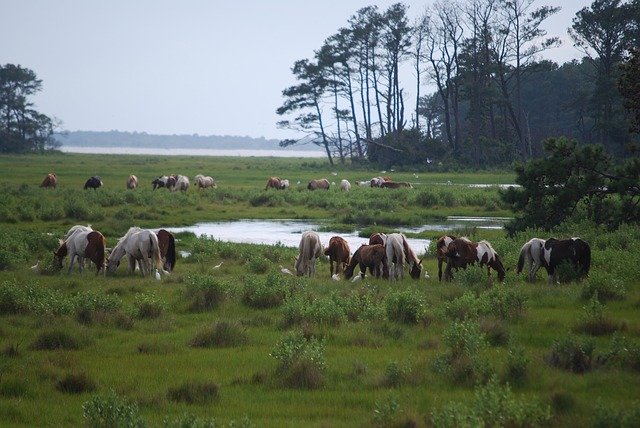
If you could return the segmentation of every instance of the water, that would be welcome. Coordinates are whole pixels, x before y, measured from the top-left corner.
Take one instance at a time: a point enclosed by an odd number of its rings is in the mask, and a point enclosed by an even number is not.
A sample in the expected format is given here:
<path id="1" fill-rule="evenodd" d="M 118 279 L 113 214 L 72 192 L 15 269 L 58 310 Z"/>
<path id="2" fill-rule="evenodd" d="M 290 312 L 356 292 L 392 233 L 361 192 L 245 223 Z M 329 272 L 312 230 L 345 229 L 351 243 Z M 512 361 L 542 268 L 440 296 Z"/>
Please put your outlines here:
<path id="1" fill-rule="evenodd" d="M 320 224 L 296 220 L 237 220 L 239 221 L 204 223 L 199 223 L 193 226 L 177 228 L 167 228 L 172 232 L 191 232 L 198 236 L 206 235 L 225 242 L 260 244 L 271 245 L 280 244 L 290 247 L 298 247 L 301 234 L 305 231 L 313 230 L 318 231 Z M 411 232 L 415 233 L 426 231 L 446 232 L 458 228 L 473 226 L 480 228 L 495 229 L 500 229 L 508 218 L 496 217 L 450 217 L 446 222 L 423 225 L 418 227 L 398 228 L 402 232 Z M 368 243 L 368 238 L 359 237 L 357 231 L 351 233 L 333 232 L 318 232 L 322 242 L 326 246 L 332 236 L 342 236 L 348 243 L 353 253 L 360 245 Z M 425 239 L 408 238 L 408 242 L 413 251 L 418 255 L 425 254 L 431 240 Z"/>
<path id="2" fill-rule="evenodd" d="M 186 156 L 197 156 L 260 157 L 290 157 L 321 158 L 327 156 L 324 152 L 312 150 L 301 150 L 275 149 L 271 150 L 255 149 L 209 149 L 187 148 L 172 149 L 164 148 L 113 147 L 71 146 L 63 146 L 59 148 L 62 152 L 92 154 L 120 154 L 141 155 Z"/>

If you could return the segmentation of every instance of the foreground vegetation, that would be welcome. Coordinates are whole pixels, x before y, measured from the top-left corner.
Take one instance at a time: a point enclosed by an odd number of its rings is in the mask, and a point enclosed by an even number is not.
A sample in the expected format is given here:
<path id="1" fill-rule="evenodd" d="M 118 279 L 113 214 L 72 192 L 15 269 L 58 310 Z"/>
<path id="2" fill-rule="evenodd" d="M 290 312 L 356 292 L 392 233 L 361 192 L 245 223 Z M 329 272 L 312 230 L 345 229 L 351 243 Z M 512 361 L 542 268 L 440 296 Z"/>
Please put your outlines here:
<path id="1" fill-rule="evenodd" d="M 414 221 L 413 212 L 428 216 L 481 211 L 471 197 L 498 201 L 496 190 L 458 188 L 451 192 L 456 204 L 416 205 L 417 195 L 431 191 L 439 199 L 441 188 L 425 184 L 459 179 L 469 182 L 509 183 L 511 175 L 432 175 L 417 171 L 421 183 L 403 193 L 356 189 L 347 197 L 332 189 L 329 193 L 263 191 L 267 175 L 281 175 L 297 181 L 332 173 L 321 162 L 304 160 L 112 157 L 59 155 L 50 157 L 0 158 L 8 179 L 0 227 L 0 414 L 3 425 L 178 426 L 328 426 L 425 426 L 638 425 L 640 418 L 640 315 L 639 258 L 640 226 L 624 226 L 610 233 L 590 223 L 563 224 L 554 231 L 555 236 L 581 236 L 592 245 L 593 261 L 589 279 L 548 286 L 541 275 L 536 284 L 527 284 L 513 272 L 521 244 L 533 236 L 547 236 L 542 231 L 528 230 L 510 238 L 494 232 L 489 238 L 511 268 L 504 284 L 493 283 L 479 267 L 458 272 L 452 284 L 438 284 L 433 252 L 426 254 L 424 264 L 432 278 L 394 283 L 369 278 L 357 283 L 330 281 L 327 261 L 320 260 L 316 279 L 296 278 L 280 273 L 280 265 L 290 267 L 296 249 L 278 246 L 231 244 L 181 233 L 177 248 L 191 255 L 179 260 L 175 273 L 160 280 L 127 276 L 123 265 L 115 276 L 96 277 L 91 270 L 69 275 L 51 270 L 49 254 L 70 224 L 88 223 L 114 237 L 133 224 L 145 227 L 227 218 L 304 216 L 315 219 L 337 215 L 335 205 L 344 204 L 344 213 L 373 211 L 376 203 L 392 204 L 384 210 L 395 223 Z M 183 195 L 149 190 L 149 181 L 160 173 L 173 171 L 190 175 L 203 171 L 218 178 L 218 190 Z M 42 174 L 54 169 L 62 181 L 56 190 L 37 189 Z M 80 190 L 85 178 L 100 173 L 106 187 L 95 192 Z M 137 173 L 146 188 L 126 192 L 123 181 L 129 173 Z M 374 171 L 335 171 L 353 180 L 374 175 Z M 394 178 L 417 182 L 413 172 L 392 172 Z M 482 230 L 467 230 L 475 240 L 488 236 Z M 271 203 L 253 205 L 250 199 L 266 196 Z M 54 219 L 42 215 L 48 210 L 60 213 Z M 28 268 L 40 260 L 38 273 Z"/>

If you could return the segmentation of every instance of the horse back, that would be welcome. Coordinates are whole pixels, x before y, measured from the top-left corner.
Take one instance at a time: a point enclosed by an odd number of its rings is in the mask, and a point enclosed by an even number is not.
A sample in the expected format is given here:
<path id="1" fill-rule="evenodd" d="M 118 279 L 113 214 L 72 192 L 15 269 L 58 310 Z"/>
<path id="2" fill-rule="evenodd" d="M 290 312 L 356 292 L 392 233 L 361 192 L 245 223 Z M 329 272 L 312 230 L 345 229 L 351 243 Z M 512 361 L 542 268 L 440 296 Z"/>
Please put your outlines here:
<path id="1" fill-rule="evenodd" d="M 100 232 L 96 231 L 92 231 L 88 233 L 86 238 L 87 242 L 84 252 L 85 257 L 90 258 L 98 267 L 98 272 L 104 264 L 105 258 L 105 238 Z"/>
<path id="2" fill-rule="evenodd" d="M 162 229 L 157 232 L 158 244 L 161 256 L 165 258 L 165 270 L 168 270 L 169 272 L 173 271 L 176 262 L 175 239 L 173 235 L 169 232 L 163 229 Z"/>

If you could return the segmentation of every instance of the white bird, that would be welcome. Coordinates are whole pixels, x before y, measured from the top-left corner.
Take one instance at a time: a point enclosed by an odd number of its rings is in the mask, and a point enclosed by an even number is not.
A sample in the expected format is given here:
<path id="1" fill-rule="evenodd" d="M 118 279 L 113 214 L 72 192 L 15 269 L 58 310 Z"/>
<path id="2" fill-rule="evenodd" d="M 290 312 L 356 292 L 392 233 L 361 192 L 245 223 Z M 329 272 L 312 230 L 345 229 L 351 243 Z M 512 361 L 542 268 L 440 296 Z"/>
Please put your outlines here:
<path id="1" fill-rule="evenodd" d="M 337 176 L 337 172 L 332 172 L 331 174 L 335 176 Z"/>
<path id="2" fill-rule="evenodd" d="M 280 264 L 280 269 L 283 274 L 286 274 L 294 276 L 293 275 L 293 274 L 289 269 L 285 268 L 281 265 Z"/>
<path id="3" fill-rule="evenodd" d="M 352 282 L 356 282 L 361 280 L 362 279 L 361 275 L 355 275 L 351 281 Z"/>
<path id="4" fill-rule="evenodd" d="M 426 271 L 424 276 L 426 280 L 427 279 L 430 279 L 430 277 L 428 273 Z"/>
<path id="5" fill-rule="evenodd" d="M 299 179 L 297 182 L 297 185 L 300 185 L 301 183 L 301 182 Z"/>
<path id="6" fill-rule="evenodd" d="M 161 276 L 158 270 L 159 269 L 155 269 L 155 279 L 159 281 L 161 280 Z"/>
<path id="7" fill-rule="evenodd" d="M 339 274 L 335 274 L 333 275 L 332 275 L 331 279 L 334 281 L 340 281 L 340 279 Z"/>
<path id="8" fill-rule="evenodd" d="M 39 271 L 39 260 L 35 265 L 30 268 L 33 272 L 38 273 Z"/>
<path id="9" fill-rule="evenodd" d="M 213 269 L 219 269 L 223 263 L 223 261 L 218 264 L 219 265 L 213 266 L 212 270 Z"/>

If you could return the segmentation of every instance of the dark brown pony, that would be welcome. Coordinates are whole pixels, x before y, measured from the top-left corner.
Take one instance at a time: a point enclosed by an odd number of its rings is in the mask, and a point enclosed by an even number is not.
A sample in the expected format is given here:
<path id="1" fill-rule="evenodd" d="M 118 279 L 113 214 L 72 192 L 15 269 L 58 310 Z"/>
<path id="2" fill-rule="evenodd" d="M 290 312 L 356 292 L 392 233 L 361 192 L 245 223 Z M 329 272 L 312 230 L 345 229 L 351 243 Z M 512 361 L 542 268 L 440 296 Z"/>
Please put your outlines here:
<path id="1" fill-rule="evenodd" d="M 373 276 L 377 278 L 381 276 L 386 279 L 389 277 L 389 270 L 386 253 L 384 245 L 376 244 L 374 245 L 363 245 L 355 252 L 346 268 L 344 272 L 346 280 L 352 278 L 353 276 L 356 265 L 359 265 L 361 273 L 361 277 L 364 278 L 367 267 Z"/>
<path id="2" fill-rule="evenodd" d="M 556 269 L 561 263 L 566 262 L 570 263 L 574 268 L 580 277 L 588 276 L 591 260 L 591 252 L 589 244 L 580 238 L 573 238 L 565 240 L 559 240 L 555 238 L 550 238 L 545 241 L 544 248 L 544 265 L 549 275 L 548 279 L 549 283 L 556 283 Z"/>
<path id="3" fill-rule="evenodd" d="M 326 179 L 317 179 L 319 180 L 314 179 L 309 182 L 307 188 L 309 190 L 316 190 L 320 189 L 327 190 L 330 188 L 330 182 Z"/>
<path id="4" fill-rule="evenodd" d="M 456 269 L 461 268 L 466 269 L 467 265 L 474 265 L 477 261 L 481 267 L 487 266 L 489 276 L 492 268 L 496 270 L 500 281 L 504 280 L 506 271 L 498 255 L 492 247 L 490 243 L 486 241 L 474 242 L 466 238 L 462 237 L 456 239 L 449 244 L 445 253 L 447 261 L 445 273 L 445 280 L 450 281 L 453 277 L 452 268 Z"/>
<path id="5" fill-rule="evenodd" d="M 57 184 L 57 177 L 55 173 L 49 173 L 44 179 L 40 185 L 40 187 L 47 188 L 55 188 Z"/>
<path id="6" fill-rule="evenodd" d="M 281 182 L 280 178 L 276 177 L 269 177 L 266 184 L 265 190 L 268 190 L 269 188 L 273 188 L 277 190 L 281 189 Z"/>
<path id="7" fill-rule="evenodd" d="M 383 233 L 374 233 L 370 236 L 369 241 L 369 245 L 373 245 L 378 244 L 384 245 L 386 240 L 386 235 Z"/>
<path id="8" fill-rule="evenodd" d="M 395 189 L 404 188 L 411 188 L 413 187 L 410 183 L 406 182 L 405 182 L 384 181 L 380 183 L 380 187 L 383 188 Z"/>
<path id="9" fill-rule="evenodd" d="M 175 238 L 171 233 L 164 229 L 160 229 L 156 234 L 158 238 L 158 242 L 160 251 L 160 254 L 164 261 L 163 269 L 168 272 L 173 272 L 176 262 Z"/>
<path id="10" fill-rule="evenodd" d="M 452 241 L 456 239 L 456 236 L 450 235 L 443 235 L 437 240 L 436 247 L 436 253 L 438 264 L 438 275 L 439 281 L 442 281 L 442 266 L 446 261 L 446 251 L 448 246 Z"/>
<path id="11" fill-rule="evenodd" d="M 329 245 L 324 252 L 325 256 L 329 256 L 330 262 L 330 275 L 338 274 L 343 272 L 346 265 L 348 265 L 350 260 L 350 250 L 347 241 L 338 236 L 334 236 L 329 240 Z M 334 262 L 336 263 L 335 272 L 334 271 Z"/>

